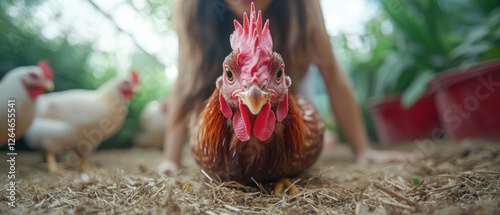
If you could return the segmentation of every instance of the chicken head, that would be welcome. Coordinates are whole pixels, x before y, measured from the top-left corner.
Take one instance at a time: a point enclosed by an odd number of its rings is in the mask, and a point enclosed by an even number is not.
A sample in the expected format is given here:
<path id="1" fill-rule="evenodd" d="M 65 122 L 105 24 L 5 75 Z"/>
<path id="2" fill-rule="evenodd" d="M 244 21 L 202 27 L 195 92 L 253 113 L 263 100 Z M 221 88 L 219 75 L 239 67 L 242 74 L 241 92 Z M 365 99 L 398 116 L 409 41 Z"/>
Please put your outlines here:
<path id="1" fill-rule="evenodd" d="M 243 26 L 235 20 L 234 22 L 235 30 L 230 37 L 231 46 L 233 50 L 223 63 L 223 74 L 217 80 L 216 84 L 220 91 L 219 98 L 221 110 L 225 117 L 232 120 L 233 127 L 237 137 L 242 141 L 247 141 L 251 139 L 252 134 L 260 140 L 267 140 L 273 133 L 276 121 L 280 122 L 287 116 L 288 110 L 288 89 L 291 84 L 291 79 L 285 75 L 285 68 L 283 58 L 277 53 L 272 51 L 272 40 L 269 28 L 269 20 L 262 27 L 262 15 L 260 10 L 257 15 L 254 6 L 252 3 L 250 19 L 245 12 L 243 22 Z"/>

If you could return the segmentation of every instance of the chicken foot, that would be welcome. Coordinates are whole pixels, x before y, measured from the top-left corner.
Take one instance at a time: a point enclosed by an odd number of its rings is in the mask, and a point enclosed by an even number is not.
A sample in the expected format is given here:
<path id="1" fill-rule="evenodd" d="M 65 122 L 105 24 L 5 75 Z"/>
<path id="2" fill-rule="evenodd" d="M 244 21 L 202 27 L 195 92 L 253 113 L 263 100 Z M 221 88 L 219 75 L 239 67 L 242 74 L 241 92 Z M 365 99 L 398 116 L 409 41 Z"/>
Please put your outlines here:
<path id="1" fill-rule="evenodd" d="M 57 162 L 56 158 L 56 154 L 52 152 L 45 152 L 45 156 L 46 158 L 48 171 L 51 173 L 57 173 L 61 171 L 62 169 L 62 168 Z"/>
<path id="2" fill-rule="evenodd" d="M 89 157 L 83 156 L 81 157 L 80 158 L 80 166 L 79 166 L 81 171 L 84 172 L 89 172 L 91 169 L 88 158 Z"/>
<path id="3" fill-rule="evenodd" d="M 299 189 L 286 178 L 282 178 L 274 183 L 273 188 L 273 195 L 278 196 L 279 196 L 287 189 L 290 194 L 294 196 L 298 194 L 299 193 Z"/>
<path id="4" fill-rule="evenodd" d="M 88 154 L 87 154 L 83 152 L 78 150 L 79 149 L 74 149 L 74 152 L 78 155 L 80 163 L 79 164 L 79 169 L 83 172 L 88 173 L 91 169 L 90 163 L 89 161 Z"/>

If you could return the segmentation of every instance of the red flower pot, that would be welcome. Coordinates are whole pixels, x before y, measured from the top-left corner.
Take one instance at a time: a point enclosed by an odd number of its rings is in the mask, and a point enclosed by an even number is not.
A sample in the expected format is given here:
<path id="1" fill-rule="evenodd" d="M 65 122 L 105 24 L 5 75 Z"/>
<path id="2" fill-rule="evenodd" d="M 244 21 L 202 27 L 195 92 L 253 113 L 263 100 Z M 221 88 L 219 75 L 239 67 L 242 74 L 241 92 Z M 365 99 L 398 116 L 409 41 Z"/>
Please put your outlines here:
<path id="1" fill-rule="evenodd" d="M 430 88 L 434 93 L 434 99 L 439 115 L 440 120 L 448 136 L 455 140 L 461 140 L 467 138 L 492 139 L 500 139 L 500 61 L 496 60 L 485 64 L 481 64 L 468 69 L 454 69 L 440 74 L 433 79 L 430 84 Z"/>
<path id="2" fill-rule="evenodd" d="M 425 96 L 416 101 L 411 107 L 405 108 L 401 106 L 401 100 L 400 96 L 393 96 L 382 99 L 384 100 L 372 101 L 370 103 L 370 107 L 373 119 L 379 140 L 383 144 L 391 144 L 400 143 L 422 138 L 430 138 L 439 134 L 434 133 L 442 131 L 439 129 L 439 121 L 432 96 Z"/>

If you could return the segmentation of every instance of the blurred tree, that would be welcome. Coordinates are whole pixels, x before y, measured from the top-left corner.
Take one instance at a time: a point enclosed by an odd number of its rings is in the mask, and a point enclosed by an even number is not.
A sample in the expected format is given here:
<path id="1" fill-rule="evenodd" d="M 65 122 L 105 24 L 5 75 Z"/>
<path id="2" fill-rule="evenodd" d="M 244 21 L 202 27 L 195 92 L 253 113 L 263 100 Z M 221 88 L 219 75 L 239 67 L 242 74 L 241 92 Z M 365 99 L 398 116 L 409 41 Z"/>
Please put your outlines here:
<path id="1" fill-rule="evenodd" d="M 0 2 L 0 76 L 2 76 L 12 68 L 25 65 L 35 65 L 41 59 L 48 59 L 55 73 L 56 91 L 64 90 L 74 88 L 92 88 L 92 77 L 90 73 L 85 73 L 86 66 L 86 62 L 92 49 L 90 44 L 85 44 L 73 46 L 68 43 L 67 38 L 60 38 L 56 40 L 47 40 L 42 36 L 38 27 L 31 24 L 31 17 L 27 16 L 32 9 L 37 6 L 38 1 L 29 1 L 24 4 L 20 1 L 13 4 L 6 4 L 10 1 Z M 11 16 L 7 12 L 15 10 L 18 15 Z"/>

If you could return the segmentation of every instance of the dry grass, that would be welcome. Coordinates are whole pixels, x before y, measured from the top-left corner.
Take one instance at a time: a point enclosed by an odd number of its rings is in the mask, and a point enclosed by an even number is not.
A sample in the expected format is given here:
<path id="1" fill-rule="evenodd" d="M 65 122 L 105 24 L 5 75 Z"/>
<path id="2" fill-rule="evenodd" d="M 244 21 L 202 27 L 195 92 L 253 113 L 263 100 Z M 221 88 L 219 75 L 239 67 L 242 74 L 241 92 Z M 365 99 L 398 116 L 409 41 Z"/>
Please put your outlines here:
<path id="1" fill-rule="evenodd" d="M 85 213 L 110 214 L 114 213 L 137 214 L 252 214 L 256 213 L 277 214 L 437 214 L 500 214 L 500 145 L 496 143 L 478 143 L 444 144 L 419 144 L 426 147 L 409 146 L 404 148 L 416 152 L 425 152 L 426 158 L 419 162 L 411 164 L 374 165 L 367 167 L 351 164 L 348 150 L 342 145 L 332 151 L 324 153 L 314 168 L 300 177 L 292 179 L 301 191 L 299 195 L 277 197 L 270 195 L 271 185 L 245 186 L 235 183 L 220 183 L 200 172 L 187 155 L 184 161 L 186 168 L 176 176 L 172 177 L 156 174 L 154 169 L 162 157 L 160 151 L 140 149 L 99 151 L 91 158 L 95 170 L 89 174 L 90 180 L 84 181 L 78 172 L 68 167 L 64 173 L 56 175 L 48 174 L 41 164 L 41 154 L 30 152 L 19 152 L 17 159 L 18 178 L 17 195 L 17 208 L 12 209 L 3 202 L 0 206 L 0 214 L 38 214 Z M 0 177 L 0 198 L 6 200 L 7 193 L 6 189 L 7 179 L 3 173 Z"/>

